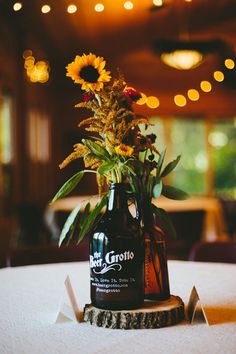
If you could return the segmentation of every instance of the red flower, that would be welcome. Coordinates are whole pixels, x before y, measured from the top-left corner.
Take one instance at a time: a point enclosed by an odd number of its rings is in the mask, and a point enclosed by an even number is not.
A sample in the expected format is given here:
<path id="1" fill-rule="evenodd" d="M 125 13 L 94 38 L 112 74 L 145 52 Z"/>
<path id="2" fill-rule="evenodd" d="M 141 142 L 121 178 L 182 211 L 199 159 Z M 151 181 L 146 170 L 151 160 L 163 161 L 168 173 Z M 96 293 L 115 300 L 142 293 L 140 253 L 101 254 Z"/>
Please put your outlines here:
<path id="1" fill-rule="evenodd" d="M 96 96 L 92 93 L 84 93 L 83 96 L 83 102 L 88 102 L 94 99 L 95 97 Z"/>
<path id="2" fill-rule="evenodd" d="M 127 89 L 123 89 L 125 90 L 123 91 L 126 96 L 132 101 L 136 102 L 137 100 L 141 98 L 141 94 L 137 91 L 131 88 L 125 88 Z"/>

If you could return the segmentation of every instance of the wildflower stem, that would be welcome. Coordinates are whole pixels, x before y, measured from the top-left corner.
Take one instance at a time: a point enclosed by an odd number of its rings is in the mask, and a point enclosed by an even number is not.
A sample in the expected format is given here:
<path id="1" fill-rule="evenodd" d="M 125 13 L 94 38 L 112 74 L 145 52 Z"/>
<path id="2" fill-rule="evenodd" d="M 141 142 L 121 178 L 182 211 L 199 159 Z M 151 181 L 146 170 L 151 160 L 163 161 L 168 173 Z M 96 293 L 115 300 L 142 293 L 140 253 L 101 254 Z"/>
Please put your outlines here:
<path id="1" fill-rule="evenodd" d="M 97 171 L 91 170 L 82 170 L 85 172 L 93 173 L 97 174 Z"/>

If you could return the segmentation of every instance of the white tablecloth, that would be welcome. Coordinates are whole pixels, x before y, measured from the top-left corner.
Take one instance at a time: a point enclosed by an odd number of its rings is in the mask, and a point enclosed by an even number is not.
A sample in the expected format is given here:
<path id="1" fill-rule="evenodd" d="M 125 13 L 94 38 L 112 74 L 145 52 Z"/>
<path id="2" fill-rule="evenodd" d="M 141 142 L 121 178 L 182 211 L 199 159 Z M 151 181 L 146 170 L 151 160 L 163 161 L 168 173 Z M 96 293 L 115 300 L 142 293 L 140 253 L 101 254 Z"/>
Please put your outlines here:
<path id="1" fill-rule="evenodd" d="M 89 271 L 87 262 L 8 268 L 0 270 L 0 354 L 7 354 L 55 354 L 100 354 L 137 353 L 152 354 L 157 353 L 178 354 L 206 354 L 236 354 L 236 265 L 222 264 L 169 261 L 169 270 L 171 289 L 172 294 L 180 295 L 186 304 L 193 285 L 196 286 L 210 323 L 210 327 L 203 323 L 191 325 L 186 321 L 175 326 L 159 329 L 137 330 L 114 330 L 94 327 L 87 323 L 66 322 L 62 323 L 55 323 L 61 296 L 64 291 L 64 279 L 69 275 L 80 301 L 81 306 L 89 302 Z"/>

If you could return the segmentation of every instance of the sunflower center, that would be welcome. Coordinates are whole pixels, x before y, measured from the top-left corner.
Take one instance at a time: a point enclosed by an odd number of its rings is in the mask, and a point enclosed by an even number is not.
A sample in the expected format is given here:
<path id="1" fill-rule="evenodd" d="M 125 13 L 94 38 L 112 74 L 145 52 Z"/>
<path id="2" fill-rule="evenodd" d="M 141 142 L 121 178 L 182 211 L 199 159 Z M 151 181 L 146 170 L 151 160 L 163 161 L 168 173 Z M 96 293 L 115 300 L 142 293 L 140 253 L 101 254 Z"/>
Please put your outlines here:
<path id="1" fill-rule="evenodd" d="M 87 82 L 94 83 L 96 83 L 98 78 L 99 78 L 99 74 L 98 70 L 91 65 L 89 65 L 82 68 L 79 74 L 81 78 Z"/>

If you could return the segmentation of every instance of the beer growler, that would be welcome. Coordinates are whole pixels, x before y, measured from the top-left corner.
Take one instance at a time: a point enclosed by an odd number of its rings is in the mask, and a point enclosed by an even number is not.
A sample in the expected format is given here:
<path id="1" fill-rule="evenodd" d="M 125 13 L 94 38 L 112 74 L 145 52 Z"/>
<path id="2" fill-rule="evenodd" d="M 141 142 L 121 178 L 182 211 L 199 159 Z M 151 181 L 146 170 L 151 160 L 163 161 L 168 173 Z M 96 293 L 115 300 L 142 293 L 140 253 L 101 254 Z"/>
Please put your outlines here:
<path id="1" fill-rule="evenodd" d="M 136 203 L 136 217 L 131 216 L 128 206 L 128 195 L 126 189 L 126 185 L 122 183 L 112 183 L 110 186 L 109 196 L 107 206 L 105 213 L 96 226 L 90 237 L 90 279 L 91 299 L 92 305 L 102 309 L 120 310 L 123 309 L 132 309 L 140 307 L 143 303 L 144 295 L 144 240 L 142 236 Z"/>

